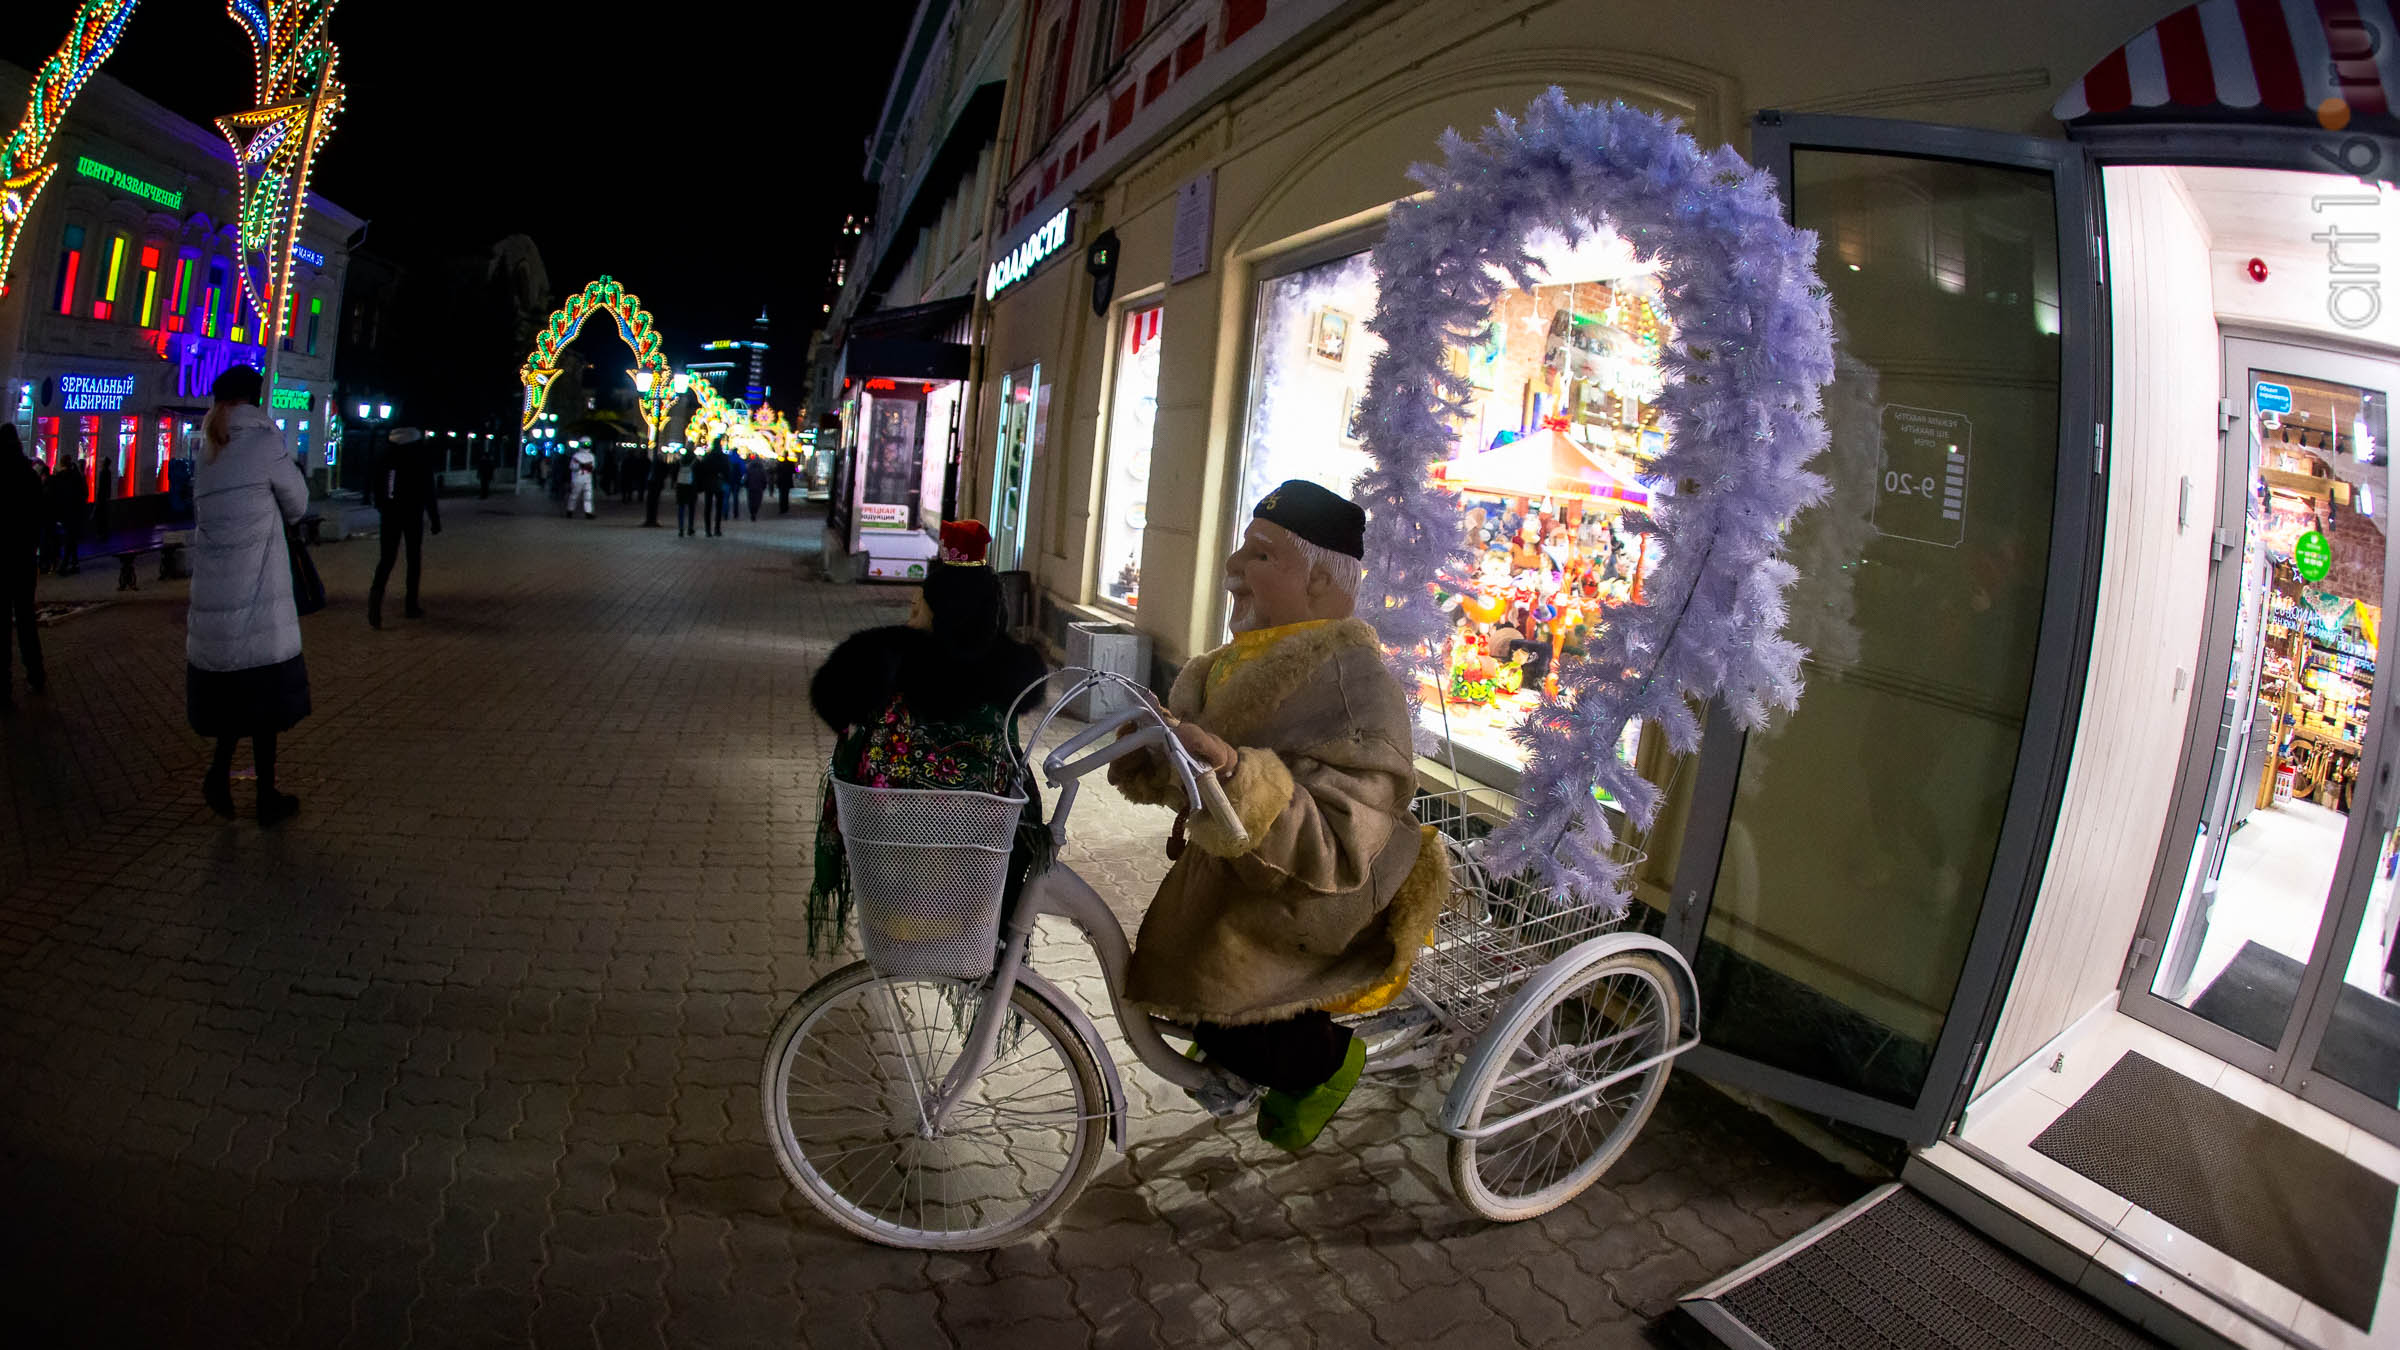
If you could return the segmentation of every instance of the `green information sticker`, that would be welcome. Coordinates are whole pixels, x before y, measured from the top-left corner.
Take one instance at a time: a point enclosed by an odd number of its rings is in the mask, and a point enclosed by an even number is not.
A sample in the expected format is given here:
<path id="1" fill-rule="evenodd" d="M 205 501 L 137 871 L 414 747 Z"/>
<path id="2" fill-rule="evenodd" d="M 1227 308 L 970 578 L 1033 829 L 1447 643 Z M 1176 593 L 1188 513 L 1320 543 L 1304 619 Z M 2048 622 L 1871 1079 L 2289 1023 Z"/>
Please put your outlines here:
<path id="1" fill-rule="evenodd" d="M 2293 554 L 2294 565 L 2301 577 L 2312 582 L 2323 580 L 2330 570 L 2331 557 L 2329 541 L 2324 533 L 2313 530 L 2302 534 L 2295 540 Z"/>

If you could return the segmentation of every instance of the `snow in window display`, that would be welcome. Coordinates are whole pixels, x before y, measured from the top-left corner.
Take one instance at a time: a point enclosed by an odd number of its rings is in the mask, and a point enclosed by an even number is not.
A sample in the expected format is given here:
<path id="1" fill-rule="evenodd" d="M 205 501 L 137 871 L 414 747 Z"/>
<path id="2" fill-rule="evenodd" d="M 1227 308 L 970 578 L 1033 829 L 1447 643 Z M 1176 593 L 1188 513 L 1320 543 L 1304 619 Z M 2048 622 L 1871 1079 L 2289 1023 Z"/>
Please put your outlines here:
<path id="1" fill-rule="evenodd" d="M 1830 311 L 1813 269 L 1815 237 L 1786 223 L 1773 181 L 1726 148 L 1705 152 L 1672 121 L 1620 105 L 1572 105 L 1554 88 L 1517 119 L 1502 115 L 1474 141 L 1446 134 L 1442 162 L 1411 171 L 1429 192 L 1398 205 L 1371 262 L 1382 287 L 1367 327 L 1382 344 L 1352 422 L 1368 464 L 1352 490 L 1371 516 L 1360 613 L 1375 623 L 1406 682 L 1458 738 L 1504 736 L 1523 758 L 1522 811 L 1489 841 L 1494 874 L 1523 872 L 1577 901 L 1621 907 L 1624 864 L 1604 800 L 1647 830 L 1660 793 L 1634 769 L 1627 751 L 1641 723 L 1654 723 L 1677 754 L 1698 747 L 1694 699 L 1720 698 L 1738 725 L 1753 727 L 1798 698 L 1801 649 L 1782 635 L 1792 567 L 1782 556 L 1783 530 L 1826 489 L 1806 466 L 1826 445 L 1819 400 L 1833 369 Z M 1257 401 L 1264 407 L 1284 396 L 1268 382 Z"/>

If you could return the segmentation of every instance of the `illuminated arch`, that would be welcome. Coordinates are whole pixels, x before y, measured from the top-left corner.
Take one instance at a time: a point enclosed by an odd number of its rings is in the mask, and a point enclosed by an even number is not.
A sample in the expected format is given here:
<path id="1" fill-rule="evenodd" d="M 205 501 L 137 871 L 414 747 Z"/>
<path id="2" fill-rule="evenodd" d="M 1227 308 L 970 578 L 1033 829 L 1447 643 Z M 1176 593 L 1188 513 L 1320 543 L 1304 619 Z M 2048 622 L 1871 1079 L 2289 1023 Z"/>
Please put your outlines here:
<path id="1" fill-rule="evenodd" d="M 30 225 L 33 206 L 59 165 L 47 159 L 53 138 L 87 79 L 111 55 L 139 0 L 94 0 L 79 6 L 64 43 L 38 68 L 28 91 L 23 118 L 0 145 L 0 295 L 6 295 L 10 259 L 22 234 Z"/>
<path id="2" fill-rule="evenodd" d="M 519 375 L 525 390 L 523 425 L 530 429 L 540 414 L 553 379 L 558 375 L 560 352 L 579 335 L 587 319 L 604 310 L 614 319 L 620 335 L 634 354 L 636 364 L 630 371 L 639 390 L 647 385 L 639 401 L 653 438 L 664 424 L 667 409 L 673 398 L 670 373 L 652 315 L 641 307 L 638 298 L 605 274 L 566 302 L 546 323 Z"/>

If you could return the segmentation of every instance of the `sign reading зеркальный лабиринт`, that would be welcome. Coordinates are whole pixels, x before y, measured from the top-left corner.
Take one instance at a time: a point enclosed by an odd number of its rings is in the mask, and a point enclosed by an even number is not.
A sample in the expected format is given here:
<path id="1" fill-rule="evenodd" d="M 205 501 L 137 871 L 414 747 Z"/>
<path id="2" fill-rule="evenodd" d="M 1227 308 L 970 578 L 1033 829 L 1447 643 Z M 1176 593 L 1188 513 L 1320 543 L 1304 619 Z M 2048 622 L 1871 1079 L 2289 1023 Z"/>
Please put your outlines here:
<path id="1" fill-rule="evenodd" d="M 112 376 L 77 374 L 65 374 L 58 377 L 58 392 L 64 412 L 112 412 L 121 409 L 125 400 L 134 392 L 136 377 L 132 375 Z"/>
<path id="2" fill-rule="evenodd" d="M 1955 548 L 1963 541 L 1971 455 L 1971 423 L 1962 413 L 1894 404 L 1885 406 L 1882 415 L 1883 460 L 1872 519 L 1880 535 Z"/>

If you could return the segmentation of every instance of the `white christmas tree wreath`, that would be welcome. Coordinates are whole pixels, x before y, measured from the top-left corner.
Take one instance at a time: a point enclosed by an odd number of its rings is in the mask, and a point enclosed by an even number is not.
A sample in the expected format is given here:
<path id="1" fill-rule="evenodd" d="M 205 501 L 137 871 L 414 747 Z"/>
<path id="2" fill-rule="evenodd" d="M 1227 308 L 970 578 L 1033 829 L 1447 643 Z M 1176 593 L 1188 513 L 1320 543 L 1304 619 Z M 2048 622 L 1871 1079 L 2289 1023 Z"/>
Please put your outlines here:
<path id="1" fill-rule="evenodd" d="M 1517 119 L 1501 115 L 1473 142 L 1446 132 L 1441 163 L 1410 170 L 1430 192 L 1398 205 L 1374 257 L 1381 295 L 1371 326 L 1387 346 L 1375 359 L 1360 413 L 1371 464 L 1355 488 L 1371 519 L 1361 604 L 1413 690 L 1419 671 L 1444 660 L 1452 623 L 1436 596 L 1438 578 L 1468 571 L 1458 499 L 1436 485 L 1430 470 L 1451 454 L 1470 388 L 1452 371 L 1450 349 L 1482 339 L 1502 291 L 1542 280 L 1527 237 L 1544 224 L 1577 245 L 1598 231 L 1614 231 L 1641 260 L 1663 263 L 1662 296 L 1672 331 L 1661 352 L 1666 387 L 1656 400 L 1668 446 L 1646 465 L 1653 492 L 1646 519 L 1636 519 L 1660 561 L 1643 584 L 1644 603 L 1605 606 L 1583 656 L 1559 662 L 1557 695 L 1514 732 L 1528 756 L 1520 793 L 1524 809 L 1488 840 L 1484 859 L 1497 875 L 1523 874 L 1577 903 L 1623 907 L 1624 866 L 1594 789 L 1610 794 L 1643 830 L 1654 820 L 1660 794 L 1617 754 L 1622 731 L 1635 720 L 1656 724 L 1677 754 L 1698 748 L 1693 700 L 1719 699 L 1745 729 L 1797 701 L 1802 650 L 1782 635 L 1793 568 L 1782 557 L 1784 529 L 1826 489 L 1807 466 L 1827 442 L 1819 402 L 1834 369 L 1828 303 L 1814 270 L 1815 236 L 1785 222 L 1773 179 L 1725 147 L 1706 152 L 1673 121 L 1621 105 L 1575 105 L 1554 87 Z"/>

